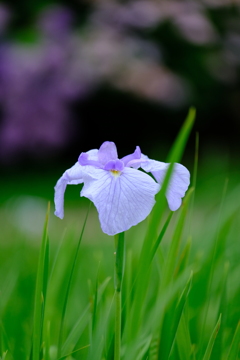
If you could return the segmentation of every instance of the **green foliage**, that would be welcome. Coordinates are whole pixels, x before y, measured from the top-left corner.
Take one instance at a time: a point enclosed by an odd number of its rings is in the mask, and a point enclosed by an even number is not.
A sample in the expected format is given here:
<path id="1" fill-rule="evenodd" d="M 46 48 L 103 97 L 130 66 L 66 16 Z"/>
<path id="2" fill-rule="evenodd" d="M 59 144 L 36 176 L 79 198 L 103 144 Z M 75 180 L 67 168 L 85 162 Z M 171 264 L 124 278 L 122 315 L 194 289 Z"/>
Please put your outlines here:
<path id="1" fill-rule="evenodd" d="M 240 329 L 239 288 L 239 251 L 240 213 L 236 198 L 240 193 L 240 186 L 224 190 L 217 205 L 209 211 L 213 197 L 205 185 L 207 202 L 203 208 L 195 190 L 190 188 L 179 211 L 172 213 L 167 208 L 163 193 L 158 195 L 158 202 L 150 219 L 129 230 L 125 235 L 126 254 L 124 271 L 119 265 L 115 284 L 118 288 L 120 279 L 122 308 L 121 360 L 239 360 Z M 59 243 L 54 235 L 60 230 L 52 226 L 48 231 L 48 224 L 55 221 L 48 211 L 45 223 L 41 247 L 22 237 L 20 230 L 12 230 L 13 237 L 7 237 L 7 232 L 3 234 L 6 241 L 1 242 L 0 261 L 0 315 L 0 358 L 7 360 L 61 360 L 112 360 L 114 353 L 114 238 L 104 237 L 98 229 L 95 214 L 95 209 L 91 209 L 85 222 L 83 216 L 78 220 L 81 224 L 80 238 L 74 228 L 67 230 Z M 190 112 L 187 122 L 179 136 L 171 156 L 171 161 L 179 161 L 193 122 L 194 113 Z M 117 242 L 117 247 L 123 263 L 123 242 Z"/>

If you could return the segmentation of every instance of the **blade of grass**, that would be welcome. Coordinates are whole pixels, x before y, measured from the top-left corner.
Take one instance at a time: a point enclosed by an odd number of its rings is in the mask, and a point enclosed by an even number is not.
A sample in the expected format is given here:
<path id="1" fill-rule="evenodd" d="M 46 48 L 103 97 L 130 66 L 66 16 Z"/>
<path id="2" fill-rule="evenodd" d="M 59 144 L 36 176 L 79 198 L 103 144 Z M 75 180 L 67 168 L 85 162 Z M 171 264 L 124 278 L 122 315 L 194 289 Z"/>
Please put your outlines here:
<path id="1" fill-rule="evenodd" d="M 68 354 L 63 356 L 57 360 L 64 360 L 69 357 L 70 359 L 72 355 L 78 353 L 78 352 L 87 348 L 89 348 L 90 345 L 86 345 L 86 346 L 80 348 L 76 350 L 75 350 Z"/>
<path id="2" fill-rule="evenodd" d="M 183 206 L 182 206 L 178 221 L 174 232 L 169 251 L 167 255 L 165 265 L 164 272 L 163 274 L 161 287 L 163 288 L 167 286 L 171 281 L 173 277 L 175 266 L 176 261 L 180 243 L 181 238 L 185 222 L 189 201 L 193 192 L 193 188 L 190 188 L 183 202 Z"/>
<path id="3" fill-rule="evenodd" d="M 191 339 L 189 329 L 187 312 L 185 307 L 184 311 L 179 324 L 176 341 L 177 341 L 177 344 L 178 352 L 180 360 L 184 360 L 195 359 L 195 356 L 193 356 L 193 350 L 194 348 L 191 342 Z"/>
<path id="4" fill-rule="evenodd" d="M 203 360 L 209 360 L 211 355 L 212 351 L 217 335 L 218 334 L 221 323 L 221 319 L 222 315 L 220 314 L 219 318 L 215 327 L 212 333 L 209 341 L 204 355 Z"/>
<path id="5" fill-rule="evenodd" d="M 188 298 L 189 293 L 191 289 L 193 273 L 191 273 L 190 277 L 183 291 L 177 304 L 176 309 L 174 313 L 174 321 L 173 323 L 171 335 L 172 339 L 172 343 L 171 348 L 173 348 L 179 326 L 181 318 L 182 318 L 183 312 L 184 309 Z"/>
<path id="6" fill-rule="evenodd" d="M 226 322 L 227 318 L 227 313 L 226 309 L 228 308 L 227 295 L 227 283 L 229 267 L 229 263 L 228 262 L 224 264 L 222 278 L 223 278 L 221 286 L 221 294 L 220 303 L 219 307 L 218 314 L 222 314 L 222 320 L 221 322 L 222 324 L 219 330 L 219 332 L 216 340 L 214 344 L 211 356 L 211 360 L 220 359 L 221 359 L 221 355 L 223 352 L 223 344 L 224 330 L 227 326 Z"/>
<path id="7" fill-rule="evenodd" d="M 83 331 L 87 325 L 90 319 L 90 304 L 88 304 L 84 311 L 83 311 L 81 316 L 77 321 L 64 343 L 62 347 L 62 353 L 70 353 L 77 343 Z M 98 294 L 97 299 L 98 297 L 98 302 L 100 301 L 105 290 L 111 278 L 109 277 L 104 280 L 104 281 L 98 288 Z"/>
<path id="8" fill-rule="evenodd" d="M 236 328 L 234 335 L 229 351 L 228 355 L 226 360 L 236 360 L 238 357 L 239 352 L 240 336 L 240 321 L 239 321 Z"/>
<path id="9" fill-rule="evenodd" d="M 58 353 L 57 357 L 60 358 L 62 349 L 63 333 L 64 323 L 67 306 L 70 289 L 72 282 L 73 275 L 76 265 L 80 247 L 82 239 L 90 209 L 91 205 L 90 201 L 89 205 L 82 229 L 79 239 L 72 265 L 67 285 L 66 293 L 65 294 L 62 312 L 61 317 L 60 327 L 58 343 Z"/>
<path id="10" fill-rule="evenodd" d="M 216 233 L 216 235 L 214 241 L 212 253 L 210 254 L 211 258 L 210 262 L 210 272 L 207 285 L 207 294 L 206 292 L 207 298 L 207 302 L 206 309 L 204 315 L 203 323 L 201 331 L 200 339 L 199 344 L 199 349 L 203 349 L 204 334 L 205 330 L 207 317 L 209 310 L 211 296 L 211 292 L 213 280 L 214 272 L 216 264 L 216 260 L 215 262 L 217 251 L 217 247 L 219 240 L 219 235 L 221 231 L 220 227 L 223 209 L 224 202 L 225 200 L 228 183 L 228 179 L 226 179 L 223 190 L 221 202 L 219 211 L 217 228 Z"/>
<path id="11" fill-rule="evenodd" d="M 192 178 L 192 183 L 191 181 L 192 186 L 194 189 L 194 194 L 193 194 L 190 206 L 189 226 L 189 232 L 190 234 L 192 224 L 193 224 L 192 218 L 193 212 L 193 208 L 195 196 L 196 187 L 197 179 L 198 164 L 199 152 L 199 136 L 198 132 L 196 133 L 195 144 L 194 163 L 193 173 Z"/>
<path id="12" fill-rule="evenodd" d="M 153 245 L 150 255 L 150 261 L 152 261 L 157 250 L 165 234 L 171 220 L 173 215 L 173 214 L 172 210 L 169 214 L 167 219 L 158 237 L 156 241 Z"/>
<path id="13" fill-rule="evenodd" d="M 32 352 L 32 360 L 40 360 L 43 323 L 45 302 L 44 293 L 46 296 L 47 278 L 46 280 L 47 272 L 46 266 L 48 269 L 48 249 L 47 251 L 48 245 L 48 225 L 50 209 L 50 203 L 48 203 L 48 208 L 45 221 L 41 247 L 38 265 L 37 274 L 35 294 L 34 308 L 33 327 Z"/>
<path id="14" fill-rule="evenodd" d="M 133 308 L 133 317 L 131 321 L 132 326 L 131 331 L 132 335 L 137 333 L 142 317 L 142 307 L 143 299 L 146 293 L 146 287 L 148 282 L 149 272 L 145 270 L 148 269 L 152 259 L 150 255 L 149 249 L 154 248 L 154 251 L 156 251 L 153 244 L 156 244 L 157 238 L 157 231 L 160 220 L 162 217 L 166 204 L 165 196 L 174 166 L 174 162 L 179 162 L 182 156 L 186 143 L 191 131 L 195 118 L 195 109 L 191 108 L 185 121 L 170 152 L 168 159 L 170 164 L 167 171 L 160 191 L 156 196 L 156 203 L 149 218 L 149 223 L 140 256 L 139 262 L 138 279 L 136 282 L 136 286 Z"/>
<path id="15" fill-rule="evenodd" d="M 163 325 L 160 329 L 160 336 L 159 334 L 160 342 L 158 358 L 165 360 L 165 359 L 169 359 L 170 353 L 173 348 L 179 324 L 185 305 L 186 301 L 188 297 L 191 286 L 192 278 L 192 273 L 177 303 L 176 302 L 176 298 L 173 299 L 172 303 L 168 304 L 167 308 L 164 315 Z"/>
<path id="16" fill-rule="evenodd" d="M 93 333 L 95 328 L 96 322 L 97 307 L 98 297 L 98 278 L 97 276 L 95 289 L 94 302 L 93 310 L 92 321 L 92 331 Z"/>
<path id="17" fill-rule="evenodd" d="M 50 357 L 50 323 L 48 320 L 47 325 L 45 340 L 45 347 L 44 360 L 51 360 Z"/>
<path id="18" fill-rule="evenodd" d="M 174 166 L 174 163 L 178 163 L 181 159 L 189 136 L 195 119 L 195 109 L 190 108 L 189 112 L 185 121 L 171 149 L 168 157 L 166 162 L 170 163 L 160 190 L 156 197 L 156 203 L 152 211 L 146 236 L 144 242 L 142 250 L 143 255 L 155 239 L 159 221 L 165 208 L 166 201 L 165 200 L 165 196 Z"/>
<path id="19" fill-rule="evenodd" d="M 10 342 L 8 338 L 4 327 L 2 322 L 0 322 L 0 326 L 1 332 L 0 331 L 1 337 L 1 341 L 0 346 L 1 344 L 0 350 L 0 354 L 8 354 L 8 358 L 9 358 L 13 359 L 11 345 L 10 347 Z"/>
<path id="20" fill-rule="evenodd" d="M 99 360 L 103 359 L 103 353 L 105 349 L 104 344 L 105 346 L 105 341 L 109 327 L 110 321 L 111 319 L 110 314 L 112 313 L 112 309 L 114 301 L 114 296 L 113 298 L 109 298 L 108 301 L 102 302 L 101 301 L 101 306 L 99 311 L 98 313 L 98 317 L 95 330 L 90 346 L 87 358 L 87 360 Z"/>
<path id="21" fill-rule="evenodd" d="M 183 250 L 181 254 L 175 270 L 174 277 L 178 276 L 186 267 L 188 262 L 189 255 L 191 247 L 191 240 L 189 237 L 188 239 L 185 246 L 184 246 Z"/>

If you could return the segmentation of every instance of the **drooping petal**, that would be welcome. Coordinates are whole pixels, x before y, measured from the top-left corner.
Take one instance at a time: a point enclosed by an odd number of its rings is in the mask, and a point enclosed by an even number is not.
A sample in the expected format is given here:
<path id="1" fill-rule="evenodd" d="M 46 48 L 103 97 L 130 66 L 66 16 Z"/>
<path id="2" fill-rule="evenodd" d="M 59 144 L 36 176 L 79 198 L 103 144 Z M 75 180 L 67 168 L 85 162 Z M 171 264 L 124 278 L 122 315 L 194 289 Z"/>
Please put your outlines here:
<path id="1" fill-rule="evenodd" d="M 84 196 L 90 199 L 95 205 L 98 211 L 102 230 L 109 235 L 113 235 L 125 231 L 145 219 L 151 211 L 155 203 L 155 195 L 159 190 L 159 186 L 149 175 L 137 170 L 129 168 L 124 168 L 123 172 L 119 175 L 115 175 L 108 171 L 97 169 L 99 177 L 98 179 L 89 178 L 84 182 L 84 186 L 81 192 L 81 196 Z"/>
<path id="2" fill-rule="evenodd" d="M 166 195 L 168 203 L 170 210 L 175 211 L 181 206 L 182 200 L 182 199 L 185 195 L 190 183 L 190 174 L 186 167 L 180 164 L 176 163 L 175 162 L 173 171 L 167 191 Z M 163 180 L 164 176 L 163 176 L 159 174 L 155 174 L 153 173 L 156 179 L 160 175 L 161 179 L 159 177 L 159 182 Z"/>
<path id="3" fill-rule="evenodd" d="M 75 185 L 83 183 L 85 180 L 90 179 L 97 179 L 98 177 L 97 169 L 91 166 L 81 166 L 77 161 L 74 166 L 64 172 L 64 173 L 60 178 L 57 183 L 54 189 L 55 189 L 54 199 L 55 205 L 55 215 L 62 219 L 64 216 L 64 195 L 66 188 L 67 185 Z"/>
<path id="4" fill-rule="evenodd" d="M 64 173 L 57 182 L 57 183 L 54 189 L 55 189 L 54 199 L 55 205 L 55 215 L 62 219 L 64 216 L 64 195 L 66 188 L 67 184 L 79 184 L 83 182 L 82 173 L 82 167 L 77 161 L 74 166 L 64 172 Z"/>
<path id="5" fill-rule="evenodd" d="M 189 186 L 190 182 L 190 174 L 186 167 L 180 164 L 176 163 L 175 162 L 173 171 L 168 187 L 166 195 L 168 203 L 170 210 L 175 211 L 181 206 L 182 200 Z M 142 162 L 140 166 L 147 172 L 151 172 L 160 185 L 161 185 L 164 179 L 166 172 L 168 168 L 169 164 L 150 159 L 146 156 L 142 154 Z"/>
<path id="6" fill-rule="evenodd" d="M 111 142 L 107 141 L 103 143 L 99 149 L 98 154 L 98 161 L 104 165 L 109 161 L 114 160 L 116 160 L 118 157 L 116 146 L 114 142 Z"/>

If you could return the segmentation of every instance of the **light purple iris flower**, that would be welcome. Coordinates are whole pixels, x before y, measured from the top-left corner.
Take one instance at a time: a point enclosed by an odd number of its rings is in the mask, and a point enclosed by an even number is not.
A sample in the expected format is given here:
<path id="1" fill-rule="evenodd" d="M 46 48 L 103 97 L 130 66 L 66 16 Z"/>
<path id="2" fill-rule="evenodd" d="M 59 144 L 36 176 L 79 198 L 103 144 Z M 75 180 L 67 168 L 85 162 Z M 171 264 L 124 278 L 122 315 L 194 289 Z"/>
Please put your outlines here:
<path id="1" fill-rule="evenodd" d="M 79 195 L 89 198 L 97 208 L 101 225 L 103 232 L 112 235 L 125 231 L 142 221 L 149 215 L 155 203 L 155 195 L 159 191 L 169 164 L 153 160 L 142 154 L 140 149 L 137 145 L 135 152 L 120 159 L 119 160 L 115 143 L 106 141 L 102 144 L 99 150 L 95 149 L 85 153 L 81 153 L 78 160 L 74 166 L 66 170 L 55 186 L 55 215 L 62 219 L 64 216 L 64 193 L 67 185 L 85 183 Z M 190 183 L 190 173 L 183 165 L 175 163 L 173 172 L 166 195 L 169 207 L 173 211 L 177 210 L 180 206 L 184 195 Z M 156 180 L 144 172 L 137 170 L 141 167 L 145 172 L 151 172 Z"/>

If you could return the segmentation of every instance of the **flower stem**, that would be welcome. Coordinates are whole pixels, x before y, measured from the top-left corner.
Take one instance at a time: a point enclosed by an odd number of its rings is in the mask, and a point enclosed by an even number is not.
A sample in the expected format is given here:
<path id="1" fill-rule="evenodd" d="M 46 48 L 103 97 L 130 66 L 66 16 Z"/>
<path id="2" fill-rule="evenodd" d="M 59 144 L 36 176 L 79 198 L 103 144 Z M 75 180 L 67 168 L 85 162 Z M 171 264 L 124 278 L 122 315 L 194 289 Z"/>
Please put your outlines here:
<path id="1" fill-rule="evenodd" d="M 121 344 L 121 294 L 122 282 L 124 270 L 125 255 L 124 236 L 124 232 L 115 236 L 115 268 L 114 278 L 115 288 L 115 332 L 114 355 L 114 360 L 120 360 Z"/>

